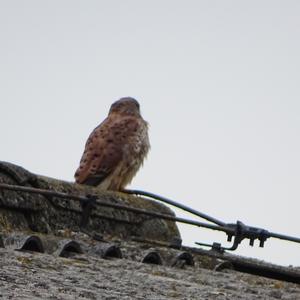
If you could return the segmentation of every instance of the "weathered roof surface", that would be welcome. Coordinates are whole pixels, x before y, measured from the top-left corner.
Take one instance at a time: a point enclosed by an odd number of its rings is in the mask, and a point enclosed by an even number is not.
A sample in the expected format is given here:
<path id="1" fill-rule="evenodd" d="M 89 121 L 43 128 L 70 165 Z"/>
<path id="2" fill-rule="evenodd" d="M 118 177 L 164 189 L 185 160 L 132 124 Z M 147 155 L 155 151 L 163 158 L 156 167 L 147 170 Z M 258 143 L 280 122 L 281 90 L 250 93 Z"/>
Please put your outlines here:
<path id="1" fill-rule="evenodd" d="M 81 202 L 75 199 L 65 199 L 49 195 L 32 194 L 7 190 L 0 190 L 0 208 L 1 212 L 0 225 L 2 231 L 11 230 L 30 230 L 45 233 L 50 233 L 56 230 L 67 228 L 74 231 L 79 231 L 82 226 L 83 206 Z M 126 238 L 135 236 L 146 239 L 151 239 L 159 241 L 170 242 L 175 238 L 181 238 L 176 223 L 133 213 L 128 211 L 115 209 L 95 204 L 91 212 L 91 218 L 88 218 L 84 228 L 91 233 L 97 232 L 97 234 L 115 236 Z M 77 196 L 84 196 L 91 195 L 107 203 L 127 205 L 133 208 L 141 209 L 168 214 L 172 216 L 175 214 L 167 207 L 154 201 L 144 199 L 140 197 L 130 196 L 122 193 L 110 192 L 103 192 L 95 188 L 35 175 L 20 167 L 9 163 L 0 162 L 0 182 L 56 191 L 71 194 Z"/>
<path id="2" fill-rule="evenodd" d="M 300 299 L 300 285 L 248 274 L 252 273 L 268 276 L 272 274 L 296 282 L 300 280 L 300 269 L 276 266 L 260 261 L 232 255 L 181 246 L 173 242 L 181 238 L 175 223 L 143 215 L 137 215 L 131 212 L 95 205 L 83 228 L 82 224 L 84 208 L 80 202 L 73 199 L 68 200 L 55 197 L 0 189 L 0 298 L 5 299 L 296 299 Z M 0 163 L 0 182 L 64 192 L 74 195 L 96 195 L 98 199 L 117 204 L 125 204 L 131 207 L 167 214 L 174 215 L 170 209 L 161 204 L 138 197 L 134 197 L 118 193 L 104 193 L 96 189 L 34 175 L 19 167 L 6 163 Z"/>
<path id="3" fill-rule="evenodd" d="M 3 299 L 295 299 L 299 299 L 300 289 L 299 285 L 264 278 L 241 273 L 231 270 L 226 270 L 219 272 L 199 267 L 198 262 L 196 267 L 185 266 L 185 268 L 147 264 L 128 258 L 119 259 L 115 258 L 104 259 L 93 255 L 85 254 L 76 254 L 70 258 L 38 253 L 14 251 L 6 249 L 0 249 L 0 294 Z M 143 252 L 145 245 L 139 243 L 130 245 Z M 123 245 L 122 250 L 129 249 L 129 246 Z"/>

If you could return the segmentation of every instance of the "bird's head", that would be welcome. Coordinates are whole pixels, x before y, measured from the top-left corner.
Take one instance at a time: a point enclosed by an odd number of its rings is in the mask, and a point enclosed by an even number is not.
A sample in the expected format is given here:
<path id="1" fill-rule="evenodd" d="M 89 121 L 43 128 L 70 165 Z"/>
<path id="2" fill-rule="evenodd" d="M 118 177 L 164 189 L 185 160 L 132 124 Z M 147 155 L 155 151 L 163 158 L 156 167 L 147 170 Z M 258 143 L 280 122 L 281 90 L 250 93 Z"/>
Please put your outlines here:
<path id="1" fill-rule="evenodd" d="M 129 97 L 124 97 L 115 102 L 111 105 L 109 113 L 115 113 L 124 115 L 128 115 L 139 116 L 140 114 L 140 106 L 138 102 L 138 101 L 133 98 Z"/>

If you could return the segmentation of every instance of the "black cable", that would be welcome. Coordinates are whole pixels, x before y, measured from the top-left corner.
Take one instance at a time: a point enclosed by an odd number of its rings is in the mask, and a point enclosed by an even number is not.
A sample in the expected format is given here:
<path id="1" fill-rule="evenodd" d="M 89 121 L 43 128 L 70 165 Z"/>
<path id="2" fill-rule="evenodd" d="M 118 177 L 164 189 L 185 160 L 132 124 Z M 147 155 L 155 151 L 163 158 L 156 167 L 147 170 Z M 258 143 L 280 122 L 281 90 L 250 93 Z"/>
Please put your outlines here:
<path id="1" fill-rule="evenodd" d="M 173 216 L 156 212 L 152 212 L 142 209 L 120 204 L 111 203 L 95 198 L 95 203 L 101 206 L 124 210 L 153 217 L 187 224 L 205 228 L 224 232 L 229 236 L 236 236 L 239 244 L 245 238 L 250 239 L 250 245 L 256 239 L 260 240 L 262 247 L 265 240 L 270 237 L 300 243 L 300 238 L 293 237 L 268 231 L 258 228 L 245 225 L 239 221 L 235 224 L 228 224 L 179 203 L 161 196 L 156 195 L 152 193 L 136 190 L 126 190 L 125 193 L 132 194 L 141 195 L 161 201 L 182 209 L 207 220 L 216 224 L 209 224 L 201 222 Z M 89 202 L 91 197 L 86 197 L 59 192 L 52 190 L 42 189 L 30 187 L 0 183 L 0 189 L 3 189 L 16 191 L 20 191 L 45 195 L 67 199 L 71 199 L 83 202 Z M 237 229 L 240 225 L 242 231 L 238 234 Z"/>
<path id="2" fill-rule="evenodd" d="M 196 215 L 204 219 L 220 226 L 224 226 L 227 224 L 219 220 L 201 212 L 196 210 L 177 202 L 153 193 L 143 191 L 139 190 L 124 190 L 123 192 L 130 194 L 145 196 L 171 205 L 175 207 L 179 208 L 190 213 L 194 215 Z"/>

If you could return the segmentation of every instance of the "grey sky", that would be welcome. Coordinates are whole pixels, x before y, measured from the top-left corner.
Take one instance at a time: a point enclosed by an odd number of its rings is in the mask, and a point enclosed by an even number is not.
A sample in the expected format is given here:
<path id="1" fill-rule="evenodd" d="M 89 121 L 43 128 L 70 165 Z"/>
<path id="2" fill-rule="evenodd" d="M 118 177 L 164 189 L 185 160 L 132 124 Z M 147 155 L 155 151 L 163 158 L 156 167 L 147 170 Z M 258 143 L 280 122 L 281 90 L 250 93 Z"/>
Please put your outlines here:
<path id="1" fill-rule="evenodd" d="M 93 128 L 104 119 L 112 102 L 123 96 L 132 96 L 139 100 L 144 118 L 149 121 L 152 149 L 144 166 L 131 186 L 161 194 L 229 222 L 240 220 L 254 226 L 261 226 L 272 231 L 299 236 L 300 162 L 299 154 L 300 106 L 300 56 L 300 1 L 294 1 L 73 1 L 13 1 L 0 1 L 0 91 L 1 111 L 0 128 L 1 140 L 0 159 L 18 164 L 34 172 L 61 179 L 72 181 L 87 137 Z M 282 264 L 300 264 L 299 245 L 269 239 L 264 249 L 243 247 L 238 253 Z M 224 235 L 186 226 L 180 226 L 185 244 L 193 245 L 194 241 L 225 241 Z M 177 210 L 178 215 L 185 215 Z"/>

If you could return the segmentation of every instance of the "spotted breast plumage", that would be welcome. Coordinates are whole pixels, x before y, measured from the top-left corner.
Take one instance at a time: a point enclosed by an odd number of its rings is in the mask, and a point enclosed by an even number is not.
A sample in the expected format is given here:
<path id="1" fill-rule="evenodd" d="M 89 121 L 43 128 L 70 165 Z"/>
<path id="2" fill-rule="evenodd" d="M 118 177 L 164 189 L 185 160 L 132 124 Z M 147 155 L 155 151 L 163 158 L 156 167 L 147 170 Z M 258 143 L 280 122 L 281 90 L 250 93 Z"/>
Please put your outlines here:
<path id="1" fill-rule="evenodd" d="M 141 117 L 139 104 L 135 99 L 127 97 L 128 98 L 122 98 L 112 104 L 107 118 L 91 133 L 86 143 L 84 152 L 80 161 L 80 165 L 75 174 L 75 178 L 77 183 L 95 186 L 99 186 L 102 190 L 122 190 L 130 183 L 142 164 L 150 148 L 148 133 L 148 123 Z"/>

